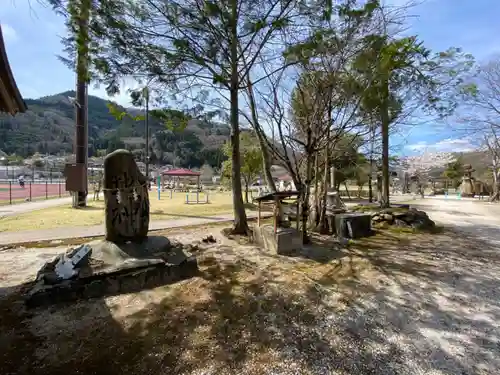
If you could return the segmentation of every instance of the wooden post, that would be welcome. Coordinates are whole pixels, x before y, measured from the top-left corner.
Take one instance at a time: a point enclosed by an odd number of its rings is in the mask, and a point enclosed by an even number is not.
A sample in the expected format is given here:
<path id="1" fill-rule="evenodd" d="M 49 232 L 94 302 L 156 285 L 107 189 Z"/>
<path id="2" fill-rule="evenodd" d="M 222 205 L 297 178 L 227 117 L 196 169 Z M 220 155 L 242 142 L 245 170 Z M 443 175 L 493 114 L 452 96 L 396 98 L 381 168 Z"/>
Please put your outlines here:
<path id="1" fill-rule="evenodd" d="M 333 191 L 335 188 L 335 168 L 333 165 L 330 169 L 330 186 Z"/>
<path id="2" fill-rule="evenodd" d="M 274 229 L 275 235 L 277 232 L 277 222 L 278 206 L 278 202 L 276 198 L 275 197 L 274 206 L 273 214 L 274 218 Z"/>
<path id="3" fill-rule="evenodd" d="M 259 201 L 258 204 L 258 219 L 257 224 L 259 228 L 261 224 L 261 201 Z"/>
<path id="4" fill-rule="evenodd" d="M 299 230 L 300 216 L 299 217 L 300 213 L 300 208 L 299 199 L 297 198 L 296 215 L 296 228 L 297 232 Z"/>

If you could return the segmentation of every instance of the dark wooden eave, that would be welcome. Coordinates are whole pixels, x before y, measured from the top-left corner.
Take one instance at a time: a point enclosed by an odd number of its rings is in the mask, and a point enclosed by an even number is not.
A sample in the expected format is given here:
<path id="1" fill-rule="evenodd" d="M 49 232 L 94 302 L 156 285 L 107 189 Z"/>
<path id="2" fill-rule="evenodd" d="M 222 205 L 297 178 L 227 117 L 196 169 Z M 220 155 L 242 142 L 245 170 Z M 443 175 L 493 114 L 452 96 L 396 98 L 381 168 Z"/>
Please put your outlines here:
<path id="1" fill-rule="evenodd" d="M 4 41 L 2 31 L 0 25 L 0 112 L 6 112 L 14 115 L 19 112 L 23 113 L 27 111 L 27 106 L 21 96 L 9 65 Z"/>
<path id="2" fill-rule="evenodd" d="M 252 199 L 258 202 L 273 201 L 278 200 L 282 200 L 287 199 L 293 197 L 297 197 L 300 193 L 297 191 L 279 191 L 275 192 L 267 193 L 265 194 Z"/>

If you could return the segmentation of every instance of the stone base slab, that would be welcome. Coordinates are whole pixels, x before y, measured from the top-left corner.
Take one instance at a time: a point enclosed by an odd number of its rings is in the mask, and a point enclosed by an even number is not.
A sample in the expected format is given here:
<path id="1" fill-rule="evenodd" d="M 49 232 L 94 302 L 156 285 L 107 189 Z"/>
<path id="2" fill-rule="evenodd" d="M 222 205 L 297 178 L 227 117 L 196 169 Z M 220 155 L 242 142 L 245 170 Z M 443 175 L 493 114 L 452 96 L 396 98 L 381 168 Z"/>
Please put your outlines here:
<path id="1" fill-rule="evenodd" d="M 152 236 L 147 240 L 137 244 L 131 243 L 120 246 L 107 241 L 94 241 L 87 244 L 93 249 L 87 264 L 77 269 L 77 276 L 64 280 L 59 277 L 54 270 L 54 266 L 62 255 L 45 264 L 38 273 L 36 283 L 26 296 L 26 306 L 35 307 L 89 298 L 96 298 L 134 292 L 169 284 L 198 275 L 198 266 L 196 258 L 185 252 L 181 244 L 173 245 L 165 238 Z"/>

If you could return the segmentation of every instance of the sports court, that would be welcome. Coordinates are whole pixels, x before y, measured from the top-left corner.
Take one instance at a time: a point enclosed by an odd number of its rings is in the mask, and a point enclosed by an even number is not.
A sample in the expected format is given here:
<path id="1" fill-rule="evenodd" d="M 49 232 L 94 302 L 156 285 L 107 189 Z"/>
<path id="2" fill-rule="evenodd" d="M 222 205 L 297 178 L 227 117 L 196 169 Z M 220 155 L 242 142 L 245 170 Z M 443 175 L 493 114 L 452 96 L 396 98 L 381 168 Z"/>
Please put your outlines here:
<path id="1" fill-rule="evenodd" d="M 24 189 L 17 183 L 0 183 L 0 203 L 4 204 L 9 201 L 29 200 L 33 200 L 43 198 L 65 197 L 68 193 L 65 188 L 65 183 L 54 183 L 44 182 L 38 183 L 26 182 Z"/>

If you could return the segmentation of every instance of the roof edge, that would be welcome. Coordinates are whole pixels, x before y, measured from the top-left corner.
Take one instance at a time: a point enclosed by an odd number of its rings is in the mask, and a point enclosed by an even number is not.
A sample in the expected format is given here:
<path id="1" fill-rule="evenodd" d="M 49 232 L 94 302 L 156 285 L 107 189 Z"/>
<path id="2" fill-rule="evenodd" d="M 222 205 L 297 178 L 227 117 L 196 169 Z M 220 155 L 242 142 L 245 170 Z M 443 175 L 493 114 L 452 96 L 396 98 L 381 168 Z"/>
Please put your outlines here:
<path id="1" fill-rule="evenodd" d="M 8 113 L 14 115 L 19 112 L 22 113 L 26 112 L 27 107 L 21 95 L 13 75 L 9 62 L 3 37 L 2 29 L 0 24 L 0 60 L 1 66 L 6 69 L 4 72 L 7 77 L 7 82 L 3 82 L 8 93 L 14 101 L 14 108 L 7 108 Z"/>

